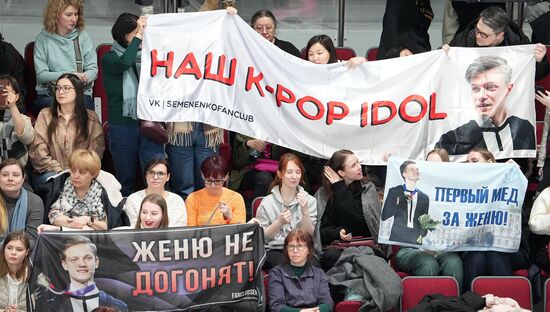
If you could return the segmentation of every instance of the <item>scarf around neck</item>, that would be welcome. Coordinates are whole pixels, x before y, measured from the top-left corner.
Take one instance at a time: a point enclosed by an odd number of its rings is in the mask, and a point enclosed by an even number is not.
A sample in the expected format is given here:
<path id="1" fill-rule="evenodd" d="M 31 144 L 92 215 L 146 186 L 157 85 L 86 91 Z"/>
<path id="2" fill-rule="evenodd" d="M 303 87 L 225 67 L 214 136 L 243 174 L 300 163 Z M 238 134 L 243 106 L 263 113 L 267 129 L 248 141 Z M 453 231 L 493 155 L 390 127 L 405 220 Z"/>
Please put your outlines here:
<path id="1" fill-rule="evenodd" d="M 141 64 L 141 50 L 137 52 L 133 65 L 128 68 L 123 74 L 122 82 L 123 100 L 123 116 L 133 118 L 131 119 L 137 120 L 137 97 L 139 82 L 139 77 L 135 75 L 134 68 L 134 64 L 139 75 Z M 120 57 L 127 49 L 123 47 L 115 40 L 112 46 L 112 50 Z"/>

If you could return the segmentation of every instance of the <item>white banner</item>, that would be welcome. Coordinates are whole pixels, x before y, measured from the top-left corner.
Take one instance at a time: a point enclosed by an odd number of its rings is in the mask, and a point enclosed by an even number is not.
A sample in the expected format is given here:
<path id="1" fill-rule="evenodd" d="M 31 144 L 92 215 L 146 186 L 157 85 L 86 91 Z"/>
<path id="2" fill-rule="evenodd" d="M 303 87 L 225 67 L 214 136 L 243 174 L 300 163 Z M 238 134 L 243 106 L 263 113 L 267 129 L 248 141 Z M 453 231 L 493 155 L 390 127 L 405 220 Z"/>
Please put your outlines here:
<path id="1" fill-rule="evenodd" d="M 334 151 L 344 148 L 354 150 L 363 164 L 383 164 L 387 154 L 420 160 L 437 144 L 462 158 L 473 147 L 486 147 L 498 157 L 535 157 L 534 104 L 534 45 L 478 49 L 452 48 L 448 56 L 441 50 L 401 58 L 366 63 L 355 69 L 347 69 L 344 63 L 317 65 L 286 53 L 263 38 L 238 16 L 232 16 L 222 11 L 196 13 L 151 15 L 144 36 L 141 75 L 138 97 L 138 116 L 142 119 L 161 121 L 193 121 L 202 122 L 264 140 L 318 157 L 329 158 Z M 494 69 L 478 71 L 468 83 L 465 77 L 466 70 L 483 61 L 491 63 L 502 60 L 506 63 Z M 508 66 L 511 72 L 510 81 L 505 78 Z"/>
<path id="2" fill-rule="evenodd" d="M 381 227 L 379 235 L 379 242 L 418 247 L 425 249 L 453 251 L 472 250 L 493 250 L 507 252 L 515 252 L 519 249 L 521 234 L 521 211 L 528 182 L 517 165 L 506 163 L 453 163 L 414 161 L 396 157 L 391 157 L 388 163 L 388 171 L 385 187 L 385 195 L 381 218 Z"/>

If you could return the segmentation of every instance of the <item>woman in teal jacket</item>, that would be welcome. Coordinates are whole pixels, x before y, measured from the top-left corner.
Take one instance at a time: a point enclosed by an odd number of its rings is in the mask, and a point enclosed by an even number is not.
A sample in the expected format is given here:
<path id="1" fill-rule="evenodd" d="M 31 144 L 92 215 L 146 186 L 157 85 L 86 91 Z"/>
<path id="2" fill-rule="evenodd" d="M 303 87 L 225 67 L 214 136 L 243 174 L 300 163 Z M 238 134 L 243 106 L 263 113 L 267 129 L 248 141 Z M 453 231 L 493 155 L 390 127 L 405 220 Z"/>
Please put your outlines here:
<path id="1" fill-rule="evenodd" d="M 91 84 L 97 77 L 98 72 L 96 51 L 89 35 L 83 31 L 84 26 L 83 7 L 81 0 L 49 0 L 44 11 L 43 30 L 36 36 L 34 48 L 34 60 L 37 82 L 36 90 L 37 96 L 34 107 L 36 115 L 43 107 L 50 107 L 53 99 L 50 95 L 50 83 L 54 83 L 63 73 L 75 73 L 85 85 L 85 104 L 88 109 L 94 109 Z M 76 60 L 80 58 L 80 63 Z"/>

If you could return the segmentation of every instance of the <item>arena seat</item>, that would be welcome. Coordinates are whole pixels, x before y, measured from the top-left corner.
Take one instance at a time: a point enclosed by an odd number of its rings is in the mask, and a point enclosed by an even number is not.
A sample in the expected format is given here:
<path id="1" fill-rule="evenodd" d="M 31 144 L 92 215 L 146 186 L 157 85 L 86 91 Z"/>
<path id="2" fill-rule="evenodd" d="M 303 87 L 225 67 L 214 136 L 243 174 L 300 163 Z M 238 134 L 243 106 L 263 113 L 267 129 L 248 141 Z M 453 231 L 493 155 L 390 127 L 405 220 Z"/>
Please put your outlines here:
<path id="1" fill-rule="evenodd" d="M 338 60 L 342 61 L 346 61 L 356 56 L 357 56 L 356 53 L 353 48 L 347 47 L 336 47 L 335 49 L 337 57 Z M 307 60 L 307 52 L 305 48 L 303 48 L 300 53 L 301 58 Z"/>
<path id="2" fill-rule="evenodd" d="M 24 48 L 25 70 L 24 80 L 26 91 L 27 91 L 25 107 L 26 107 L 26 114 L 34 120 L 39 112 L 34 109 L 34 102 L 37 95 L 36 92 L 36 74 L 34 66 L 34 41 L 30 41 Z"/>
<path id="3" fill-rule="evenodd" d="M 341 301 L 335 305 L 334 312 L 357 312 L 363 303 L 364 302 L 358 301 Z"/>
<path id="4" fill-rule="evenodd" d="M 97 97 L 99 99 L 101 106 L 101 112 L 98 116 L 103 124 L 108 120 L 108 110 L 107 97 L 103 82 L 103 72 L 102 59 L 103 55 L 111 50 L 111 44 L 104 43 L 99 45 L 96 49 L 97 58 L 98 64 L 98 74 L 97 78 L 94 83 L 93 88 L 93 97 L 95 102 Z"/>
<path id="5" fill-rule="evenodd" d="M 372 47 L 367 50 L 366 57 L 368 61 L 375 61 L 377 60 L 378 48 L 379 47 Z"/>
<path id="6" fill-rule="evenodd" d="M 403 291 L 401 299 L 401 311 L 407 311 L 418 304 L 425 295 L 434 294 L 441 294 L 446 296 L 459 297 L 459 286 L 457 281 L 453 277 L 445 276 L 408 276 L 402 279 Z"/>
<path id="7" fill-rule="evenodd" d="M 532 310 L 531 282 L 525 277 L 517 276 L 481 276 L 476 278 L 472 281 L 471 290 L 480 295 L 492 294 L 499 297 L 507 297 L 516 300 L 521 307 L 525 309 Z"/>
<path id="8" fill-rule="evenodd" d="M 253 213 L 253 217 L 257 216 L 256 215 L 257 210 L 261 203 L 264 197 L 265 196 L 260 196 L 262 197 L 257 197 L 253 199 L 252 204 Z"/>

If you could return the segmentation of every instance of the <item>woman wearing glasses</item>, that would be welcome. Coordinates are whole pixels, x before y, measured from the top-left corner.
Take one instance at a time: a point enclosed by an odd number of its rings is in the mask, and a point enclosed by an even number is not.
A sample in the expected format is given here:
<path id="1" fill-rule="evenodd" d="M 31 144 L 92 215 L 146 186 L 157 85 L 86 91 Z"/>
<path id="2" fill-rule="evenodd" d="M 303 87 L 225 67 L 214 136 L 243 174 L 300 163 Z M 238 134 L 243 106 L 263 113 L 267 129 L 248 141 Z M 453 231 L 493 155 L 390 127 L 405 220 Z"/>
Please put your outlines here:
<path id="1" fill-rule="evenodd" d="M 186 226 L 187 224 L 187 213 L 184 201 L 181 197 L 174 193 L 165 190 L 165 185 L 170 179 L 170 172 L 168 162 L 163 159 L 153 159 L 146 165 L 145 172 L 145 176 L 147 188 L 134 193 L 129 196 L 124 206 L 124 210 L 129 218 L 131 227 L 135 226 L 139 217 L 140 206 L 145 197 L 152 194 L 158 194 L 162 196 L 167 203 L 168 219 L 170 220 L 169 227 Z"/>
<path id="2" fill-rule="evenodd" d="M 44 231 L 59 230 L 66 228 L 85 230 L 104 230 L 129 224 L 126 216 L 122 214 L 120 184 L 111 174 L 100 170 L 101 163 L 97 154 L 93 151 L 78 149 L 71 154 L 68 161 L 69 171 L 55 176 L 46 183 L 48 190 L 44 200 L 46 207 L 50 207 L 47 215 L 50 225 L 42 225 L 38 226 L 38 232 Z"/>
<path id="3" fill-rule="evenodd" d="M 291 231 L 287 236 L 284 241 L 283 253 L 286 261 L 269 271 L 269 301 L 270 307 L 272 312 L 287 311 L 327 312 L 332 310 L 333 305 L 333 301 L 330 294 L 327 278 L 323 270 L 314 265 L 311 260 L 314 256 L 314 252 L 312 236 L 308 232 L 303 229 L 298 228 Z"/>
<path id="4" fill-rule="evenodd" d="M 313 235 L 317 220 L 317 203 L 315 198 L 305 192 L 303 188 L 300 184 L 303 183 L 305 171 L 300 159 L 295 155 L 291 153 L 287 153 L 282 155 L 279 161 L 276 176 L 271 185 L 271 194 L 265 197 L 258 208 L 256 216 L 257 220 L 264 230 L 264 234 L 267 252 L 266 253 L 266 261 L 263 267 L 264 270 L 269 270 L 275 266 L 284 262 L 284 254 L 283 247 L 286 236 L 290 233 L 292 229 L 301 228 L 311 235 Z"/>
<path id="5" fill-rule="evenodd" d="M 40 195 L 42 187 L 47 178 L 69 168 L 68 163 L 69 156 L 74 150 L 81 148 L 93 151 L 101 158 L 104 150 L 104 138 L 102 129 L 95 111 L 87 110 L 84 104 L 83 83 L 75 74 L 62 74 L 57 81 L 55 87 L 55 98 L 52 107 L 43 109 L 37 117 L 35 125 L 35 137 L 29 149 L 29 154 L 34 171 L 31 181 L 34 189 Z"/>
<path id="6" fill-rule="evenodd" d="M 255 12 L 251 20 L 251 25 L 254 30 L 267 40 L 284 51 L 297 57 L 300 57 L 300 52 L 292 43 L 278 39 L 275 36 L 277 26 L 277 22 L 272 12 L 268 10 L 260 10 Z"/>
<path id="7" fill-rule="evenodd" d="M 229 167 L 225 159 L 219 156 L 215 155 L 207 158 L 202 162 L 200 169 L 204 181 L 205 187 L 190 194 L 187 198 L 185 202 L 187 209 L 188 226 L 232 224 L 241 224 L 246 222 L 246 216 L 244 200 L 240 194 L 224 187 L 224 183 L 228 180 Z"/>

